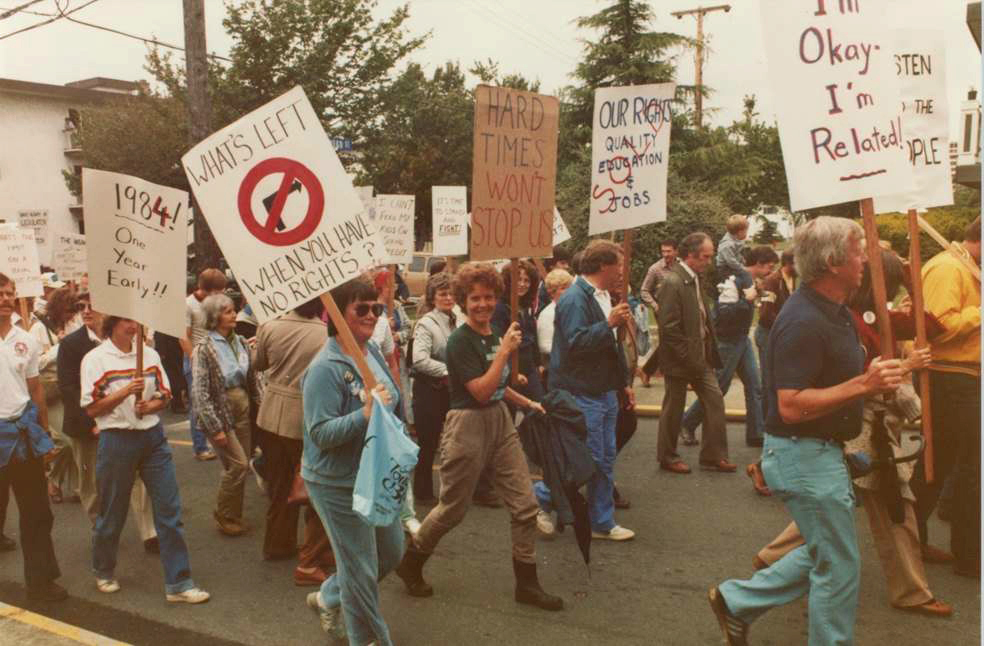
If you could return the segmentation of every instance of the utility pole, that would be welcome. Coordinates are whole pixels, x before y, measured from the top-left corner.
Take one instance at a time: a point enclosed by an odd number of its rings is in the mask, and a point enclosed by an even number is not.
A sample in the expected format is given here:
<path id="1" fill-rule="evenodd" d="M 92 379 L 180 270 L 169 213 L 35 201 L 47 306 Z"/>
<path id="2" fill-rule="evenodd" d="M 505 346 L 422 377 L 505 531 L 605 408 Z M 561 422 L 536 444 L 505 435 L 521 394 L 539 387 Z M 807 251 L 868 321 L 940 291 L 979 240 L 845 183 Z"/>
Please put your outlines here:
<path id="1" fill-rule="evenodd" d="M 210 135 L 210 102 L 208 92 L 208 71 L 204 15 L 204 0 L 183 0 L 183 9 L 185 40 L 186 74 L 188 96 L 189 120 L 189 144 L 194 145 Z M 192 197 L 194 216 L 193 224 L 194 232 L 195 263 L 194 270 L 196 274 L 206 267 L 220 268 L 220 251 L 196 200 Z"/>
<path id="2" fill-rule="evenodd" d="M 674 12 L 670 14 L 681 20 L 686 15 L 696 15 L 697 27 L 695 62 L 696 67 L 695 74 L 695 83 L 696 89 L 695 98 L 696 128 L 702 128 L 702 116 L 703 104 L 702 89 L 703 85 L 702 78 L 702 70 L 705 44 L 704 40 L 703 19 L 705 14 L 717 11 L 730 12 L 731 6 L 726 4 Z"/>

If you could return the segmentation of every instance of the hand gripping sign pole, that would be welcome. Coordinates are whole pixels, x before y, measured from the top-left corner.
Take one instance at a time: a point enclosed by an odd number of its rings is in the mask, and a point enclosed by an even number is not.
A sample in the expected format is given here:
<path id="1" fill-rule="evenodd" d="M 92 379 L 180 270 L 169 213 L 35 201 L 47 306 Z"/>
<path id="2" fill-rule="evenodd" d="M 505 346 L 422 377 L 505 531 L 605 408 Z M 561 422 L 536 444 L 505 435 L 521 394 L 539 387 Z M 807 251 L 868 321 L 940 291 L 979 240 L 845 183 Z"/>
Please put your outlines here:
<path id="1" fill-rule="evenodd" d="M 911 276 L 912 290 L 913 314 L 915 323 L 916 341 L 915 346 L 918 350 L 927 347 L 927 338 L 921 269 L 921 251 L 920 232 L 917 211 L 913 209 L 908 209 L 908 227 L 910 239 L 909 260 Z M 931 419 L 932 413 L 928 371 L 924 369 L 919 372 L 918 386 L 921 403 L 921 422 L 924 441 L 924 456 L 925 478 L 927 483 L 932 483 L 934 479 L 934 450 Z"/>

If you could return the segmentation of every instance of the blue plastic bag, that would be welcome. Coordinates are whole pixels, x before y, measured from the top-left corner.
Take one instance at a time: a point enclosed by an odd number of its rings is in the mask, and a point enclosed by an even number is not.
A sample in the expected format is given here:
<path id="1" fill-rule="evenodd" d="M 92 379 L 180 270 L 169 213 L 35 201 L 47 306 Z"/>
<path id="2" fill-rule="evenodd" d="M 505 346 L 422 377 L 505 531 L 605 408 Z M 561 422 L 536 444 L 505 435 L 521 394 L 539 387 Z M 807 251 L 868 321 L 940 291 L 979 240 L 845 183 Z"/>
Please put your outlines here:
<path id="1" fill-rule="evenodd" d="M 403 422 L 385 407 L 374 393 L 374 402 L 354 487 L 352 508 L 367 524 L 375 526 L 387 526 L 393 523 L 399 515 L 416 465 L 419 448 L 405 433 Z"/>

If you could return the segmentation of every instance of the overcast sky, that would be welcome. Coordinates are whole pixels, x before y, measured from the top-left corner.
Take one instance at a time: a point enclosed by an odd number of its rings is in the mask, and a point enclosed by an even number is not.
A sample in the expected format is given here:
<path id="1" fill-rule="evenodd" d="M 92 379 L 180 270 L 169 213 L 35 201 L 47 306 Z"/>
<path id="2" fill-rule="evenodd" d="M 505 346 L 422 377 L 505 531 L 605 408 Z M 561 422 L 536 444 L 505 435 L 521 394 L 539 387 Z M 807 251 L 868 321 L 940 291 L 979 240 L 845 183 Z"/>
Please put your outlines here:
<path id="1" fill-rule="evenodd" d="M 517 71 L 541 81 L 543 92 L 550 93 L 571 82 L 570 75 L 582 53 L 582 39 L 591 39 L 592 33 L 576 29 L 573 19 L 597 11 L 611 0 L 410 0 L 409 31 L 414 34 L 432 33 L 424 48 L 412 56 L 429 70 L 452 59 L 467 67 L 477 60 L 497 60 L 503 73 Z M 0 41 L 0 77 L 55 84 L 97 76 L 134 80 L 148 77 L 143 67 L 147 46 L 135 40 L 61 20 Z M 709 122 L 725 126 L 740 115 L 743 95 L 756 94 L 762 117 L 773 120 L 772 95 L 766 76 L 758 0 L 733 0 L 731 11 L 710 13 L 704 20 L 711 52 L 704 69 L 704 80 L 715 92 L 705 106 L 714 110 Z M 911 27 L 943 29 L 947 44 L 947 73 L 952 131 L 957 127 L 959 108 L 969 88 L 980 86 L 981 57 L 966 25 L 966 0 L 939 0 L 932 2 L 896 0 L 897 15 L 886 16 L 887 22 Z M 78 19 L 183 46 L 182 0 L 99 0 L 75 14 Z M 675 19 L 670 13 L 702 4 L 694 0 L 652 0 L 657 19 L 654 29 L 694 36 L 696 26 L 694 18 Z M 208 50 L 225 55 L 232 44 L 221 25 L 226 3 L 220 0 L 205 0 Z M 47 18 L 22 13 L 0 21 L 0 36 Z M 677 79 L 679 83 L 693 83 L 694 63 L 691 52 L 678 52 Z M 404 2 L 396 0 L 379 0 L 376 14 L 382 17 Z M 55 0 L 40 0 L 29 10 L 48 13 L 55 10 Z M 27 0 L 0 0 L 0 11 L 22 4 Z M 61 0 L 63 6 L 80 7 L 85 0 Z"/>

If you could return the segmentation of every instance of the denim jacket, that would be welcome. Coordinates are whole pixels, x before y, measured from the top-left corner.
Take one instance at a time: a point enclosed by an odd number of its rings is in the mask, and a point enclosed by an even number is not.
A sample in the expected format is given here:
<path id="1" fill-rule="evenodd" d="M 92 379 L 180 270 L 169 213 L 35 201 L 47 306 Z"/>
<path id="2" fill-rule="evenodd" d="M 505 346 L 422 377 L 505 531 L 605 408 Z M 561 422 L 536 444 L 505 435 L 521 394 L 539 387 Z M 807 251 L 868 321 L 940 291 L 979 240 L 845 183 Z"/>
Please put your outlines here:
<path id="1" fill-rule="evenodd" d="M 310 364 L 302 381 L 304 419 L 302 469 L 302 477 L 308 481 L 353 488 L 358 470 L 368 421 L 363 411 L 364 402 L 359 395 L 365 386 L 354 360 L 343 352 L 337 340 L 332 336 Z M 396 414 L 402 418 L 401 412 L 400 392 L 377 345 L 370 341 L 368 345 L 369 352 L 385 372 L 385 385 L 394 400 Z"/>
<path id="2" fill-rule="evenodd" d="M 18 419 L 0 420 L 0 469 L 12 461 L 21 462 L 25 461 L 30 457 L 40 457 L 46 454 L 54 448 L 51 438 L 38 423 L 37 418 L 38 410 L 33 402 L 30 401 Z M 25 437 L 30 444 L 30 449 L 24 444 Z"/>

